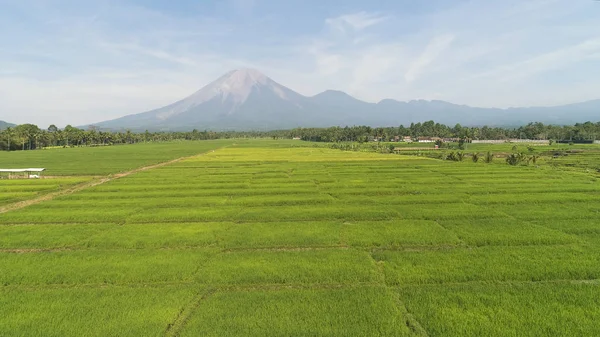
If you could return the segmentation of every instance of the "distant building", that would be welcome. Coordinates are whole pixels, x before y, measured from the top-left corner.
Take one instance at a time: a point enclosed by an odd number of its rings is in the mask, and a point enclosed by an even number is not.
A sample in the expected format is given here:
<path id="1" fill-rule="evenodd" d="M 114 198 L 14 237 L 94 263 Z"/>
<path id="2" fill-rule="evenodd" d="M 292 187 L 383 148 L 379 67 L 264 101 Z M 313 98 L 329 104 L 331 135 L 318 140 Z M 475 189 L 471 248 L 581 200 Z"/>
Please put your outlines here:
<path id="1" fill-rule="evenodd" d="M 486 139 L 478 140 L 472 140 L 471 143 L 490 144 L 515 143 L 525 143 L 532 144 L 549 145 L 550 140 L 543 140 L 521 139 L 498 139 L 492 140 Z"/>
<path id="2" fill-rule="evenodd" d="M 418 139 L 417 139 L 419 143 L 433 143 L 437 141 L 443 141 L 442 138 L 438 137 L 418 137 Z"/>
<path id="3" fill-rule="evenodd" d="M 26 168 L 22 169 L 0 169 L 0 179 L 5 177 L 9 179 L 30 178 L 30 179 L 37 178 L 41 178 L 42 172 L 46 170 L 43 168 Z"/>

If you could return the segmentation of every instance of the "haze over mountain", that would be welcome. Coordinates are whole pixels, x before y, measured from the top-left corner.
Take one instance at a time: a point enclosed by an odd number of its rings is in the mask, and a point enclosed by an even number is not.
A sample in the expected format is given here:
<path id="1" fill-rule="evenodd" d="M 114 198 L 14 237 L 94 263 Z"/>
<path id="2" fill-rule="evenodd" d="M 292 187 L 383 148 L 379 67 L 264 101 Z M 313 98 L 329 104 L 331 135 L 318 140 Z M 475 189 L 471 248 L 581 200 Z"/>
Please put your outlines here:
<path id="1" fill-rule="evenodd" d="M 8 127 L 13 127 L 17 125 L 10 123 L 9 123 L 5 121 L 0 120 L 0 130 L 3 130 L 7 128 Z"/>
<path id="2" fill-rule="evenodd" d="M 116 119 L 93 124 L 100 129 L 163 130 L 268 130 L 301 127 L 319 127 L 355 125 L 392 126 L 430 120 L 450 125 L 457 123 L 465 125 L 494 125 L 501 126 L 525 124 L 532 121 L 555 124 L 569 124 L 591 120 L 597 120 L 600 113 L 600 100 L 562 106 L 500 109 L 471 107 L 442 101 L 415 100 L 407 102 L 385 99 L 377 103 L 364 102 L 340 91 L 328 90 L 311 97 L 304 96 L 274 81 L 257 70 L 251 69 L 240 69 L 231 71 L 186 98 L 161 108 Z"/>

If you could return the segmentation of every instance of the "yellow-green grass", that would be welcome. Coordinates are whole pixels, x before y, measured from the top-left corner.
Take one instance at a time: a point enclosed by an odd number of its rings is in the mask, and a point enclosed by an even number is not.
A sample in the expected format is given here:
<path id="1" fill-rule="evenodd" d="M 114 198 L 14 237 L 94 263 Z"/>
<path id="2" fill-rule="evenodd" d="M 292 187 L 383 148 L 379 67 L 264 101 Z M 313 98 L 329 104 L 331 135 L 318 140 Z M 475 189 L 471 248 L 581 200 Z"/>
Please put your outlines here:
<path id="1" fill-rule="evenodd" d="M 462 243 L 456 235 L 433 221 L 421 220 L 392 220 L 390 221 L 360 221 L 348 222 L 344 224 L 342 235 L 344 241 L 349 245 L 361 247 L 390 247 L 431 246 L 458 245 Z"/>
<path id="2" fill-rule="evenodd" d="M 142 207 L 138 208 L 133 208 L 113 206 L 106 208 L 99 207 L 89 208 L 72 209 L 68 207 L 68 203 L 63 203 L 62 207 L 47 207 L 52 204 L 49 202 L 42 205 L 37 205 L 31 206 L 19 211 L 14 211 L 0 214 L 0 222 L 19 224 L 29 224 L 34 223 L 38 224 L 61 223 L 100 223 L 113 222 L 118 223 L 123 221 L 131 214 L 137 213 L 142 211 Z"/>
<path id="3" fill-rule="evenodd" d="M 525 220 L 539 221 L 545 219 L 561 220 L 578 219 L 586 220 L 589 219 L 600 219 L 600 204 L 593 201 L 588 203 L 570 202 L 559 202 L 529 205 L 526 204 L 524 207 L 517 206 L 509 208 L 501 208 L 497 206 L 490 207 L 490 209 L 508 214 L 515 218 Z"/>
<path id="4" fill-rule="evenodd" d="M 600 336 L 600 305 L 600 284 L 579 282 L 542 282 L 544 283 L 456 284 L 449 285 L 405 286 L 400 288 L 399 294 L 408 309 L 425 329 L 428 335 L 433 337 L 452 336 L 561 336 L 565 337 L 580 336 Z"/>
<path id="5" fill-rule="evenodd" d="M 442 221 L 438 222 L 444 227 L 455 233 L 463 241 L 468 245 L 473 246 L 504 245 L 510 246 L 519 245 L 548 245 L 573 243 L 577 242 L 577 237 L 563 232 L 524 221 L 514 219 L 507 216 L 506 218 L 498 217 L 491 220 L 487 219 L 470 220 L 466 219 L 460 220 Z"/>
<path id="6" fill-rule="evenodd" d="M 577 236 L 584 242 L 589 245 L 593 247 L 598 247 L 600 244 L 600 235 L 599 231 L 594 233 L 586 233 L 578 234 Z"/>
<path id="7" fill-rule="evenodd" d="M 541 220 L 531 222 L 533 223 L 542 226 L 562 231 L 566 233 L 578 234 L 593 233 L 600 233 L 600 222 L 598 218 L 582 219 L 562 219 L 558 220 L 556 219 L 548 218 Z"/>
<path id="8" fill-rule="evenodd" d="M 81 246 L 98 249 L 143 249 L 184 248 L 211 247 L 217 247 L 222 240 L 223 233 L 228 233 L 233 224 L 225 222 L 211 223 L 179 223 L 127 224 L 113 227 L 111 230 L 103 231 L 94 236 L 90 237 L 81 244 Z"/>
<path id="9" fill-rule="evenodd" d="M 177 249 L 155 250 L 132 249 L 130 250 L 69 250 L 25 252 L 8 252 L 0 253 L 0 285 L 52 285 L 61 284 L 66 285 L 89 284 L 137 284 L 181 282 L 191 282 L 200 268 L 216 251 L 208 249 Z"/>
<path id="10" fill-rule="evenodd" d="M 78 328 L 82 319 L 73 315 L 94 296 L 102 296 L 96 316 L 107 324 L 104 328 L 93 322 L 89 335 L 272 336 L 287 335 L 373 336 L 432 335 L 519 335 L 564 335 L 563 325 L 544 318 L 565 319 L 565 327 L 573 327 L 575 316 L 568 313 L 590 312 L 573 331 L 576 335 L 597 334 L 590 322 L 598 316 L 590 307 L 596 297 L 578 298 L 593 290 L 574 289 L 569 285 L 594 284 L 600 277 L 600 232 L 597 199 L 600 183 L 594 174 L 546 168 L 458 163 L 393 155 L 340 151 L 280 141 L 249 141 L 158 168 L 151 169 L 29 207 L 0 214 L 0 279 L 9 309 L 27 303 L 0 322 L 19 328 L 19 335 L 72 335 L 64 326 L 69 319 Z M 154 310 L 162 312 L 160 301 L 153 294 L 162 292 L 178 300 L 165 304 L 170 314 L 151 319 L 147 329 L 136 322 L 113 334 L 131 319 L 123 310 L 129 309 L 143 319 Z M 57 302 L 55 311 L 45 309 L 43 317 L 51 323 L 37 327 L 17 322 L 33 322 L 40 311 L 31 304 L 39 300 L 40 310 L 49 308 L 45 296 Z M 73 294 L 56 300 L 55 289 L 68 289 Z M 141 298 L 124 306 L 114 296 Z M 504 330 L 492 320 L 494 313 L 511 328 Z M 114 316 L 106 317 L 111 302 L 115 305 Z M 153 301 L 148 310 L 142 309 L 146 297 Z M 152 289 L 147 293 L 134 294 L 134 289 Z M 559 310 L 553 317 L 544 306 Z M 511 302 L 517 315 L 508 316 Z M 105 295 L 85 289 L 111 292 Z M 40 295 L 22 296 L 25 291 Z"/>
<path id="11" fill-rule="evenodd" d="M 80 184 L 93 179 L 93 177 L 79 177 L 75 178 L 63 178 L 41 179 L 0 179 L 0 206 L 31 199 L 45 194 L 62 190 L 75 185 Z"/>
<path id="12" fill-rule="evenodd" d="M 184 161 L 183 165 L 192 165 L 199 161 L 213 163 L 244 162 L 252 161 L 265 162 L 313 162 L 348 161 L 389 160 L 398 161 L 405 160 L 409 161 L 416 160 L 422 161 L 422 159 L 410 157 L 404 157 L 389 155 L 383 155 L 375 153 L 353 152 L 346 152 L 337 150 L 322 148 L 255 148 L 251 149 L 237 148 L 228 148 L 208 154 L 202 158 L 192 158 Z"/>
<path id="13" fill-rule="evenodd" d="M 109 231 L 118 228 L 118 225 L 112 224 L 68 224 L 44 225 L 39 224 L 6 225 L 0 226 L 0 249 L 47 249 L 76 247 L 82 244 L 91 238 L 105 231 Z"/>
<path id="14" fill-rule="evenodd" d="M 136 287 L 128 286 L 105 286 L 99 287 L 75 286 L 73 287 L 38 288 L 22 287 L 0 287 L 0 334 L 6 337 L 21 336 L 68 337 L 97 336 L 163 336 L 172 322 L 176 320 L 182 307 L 186 306 L 194 296 L 202 291 L 197 287 L 167 286 L 150 286 Z"/>
<path id="15" fill-rule="evenodd" d="M 386 288 L 376 287 L 360 287 L 345 289 L 296 289 L 218 292 L 201 302 L 195 313 L 181 331 L 181 337 L 192 336 L 254 336 L 258 337 L 281 336 L 415 336 L 409 325 L 408 318 L 404 309 L 398 307 L 393 295 Z"/>
<path id="16" fill-rule="evenodd" d="M 435 283 L 449 283 L 483 281 L 495 282 L 518 281 L 578 280 L 600 279 L 600 270 L 597 266 L 600 259 L 600 252 L 597 248 L 591 249 L 587 246 L 571 245 L 547 246 L 535 245 L 533 246 L 515 246 L 511 247 L 499 246 L 493 246 L 474 248 L 457 248 L 433 250 L 401 251 L 378 251 L 373 254 L 374 258 L 384 264 L 386 282 L 391 285 Z"/>
<path id="17" fill-rule="evenodd" d="M 338 221 L 305 221 L 301 222 L 256 222 L 238 223 L 228 228 L 228 230 L 219 234 L 219 243 L 222 247 L 230 249 L 259 248 L 283 248 L 328 247 L 341 246 L 341 232 L 342 224 Z"/>
<path id="18" fill-rule="evenodd" d="M 15 168 L 42 167 L 48 169 L 44 174 L 55 175 L 105 175 L 134 169 L 138 167 L 150 165 L 182 157 L 190 156 L 233 144 L 234 140 L 217 140 L 215 141 L 180 141 L 156 143 L 143 143 L 131 145 L 106 146 L 89 148 L 85 147 L 49 149 L 44 150 L 0 152 L 0 163 L 5 163 L 3 168 Z"/>
<path id="19" fill-rule="evenodd" d="M 276 250 L 240 251 L 225 252 L 216 256 L 207 263 L 197 277 L 199 282 L 214 285 L 280 284 L 284 285 L 305 284 L 351 284 L 376 282 L 380 277 L 375 264 L 367 252 L 350 249 L 314 249 L 300 250 Z"/>

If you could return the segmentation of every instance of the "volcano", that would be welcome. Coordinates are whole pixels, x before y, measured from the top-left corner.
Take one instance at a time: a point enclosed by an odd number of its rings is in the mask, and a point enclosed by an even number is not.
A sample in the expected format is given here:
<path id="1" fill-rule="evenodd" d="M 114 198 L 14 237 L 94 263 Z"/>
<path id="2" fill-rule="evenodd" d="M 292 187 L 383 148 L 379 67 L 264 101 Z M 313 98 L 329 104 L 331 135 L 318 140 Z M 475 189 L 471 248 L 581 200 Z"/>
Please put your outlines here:
<path id="1" fill-rule="evenodd" d="M 105 122 L 95 124 L 98 128 L 107 129 L 158 129 L 173 130 L 194 128 L 203 129 L 265 129 L 288 128 L 301 124 L 302 119 L 315 112 L 315 106 L 309 99 L 274 81 L 255 69 L 242 69 L 229 72 L 186 98 L 161 108 L 138 114 L 131 115 Z"/>
<path id="2" fill-rule="evenodd" d="M 221 130 L 264 130 L 287 129 L 299 127 L 320 127 L 362 125 L 375 126 L 396 126 L 431 120 L 448 125 L 460 123 L 466 126 L 488 125 L 493 126 L 510 126 L 523 125 L 529 122 L 539 122 L 557 124 L 569 124 L 591 120 L 597 120 L 597 114 L 600 109 L 600 100 L 555 107 L 512 108 L 506 109 L 472 107 L 441 101 L 414 100 L 407 102 L 385 99 L 377 103 L 363 102 L 341 91 L 329 90 L 311 97 L 302 95 L 276 82 L 255 69 L 240 69 L 231 71 L 186 98 L 161 108 L 112 120 L 93 124 L 97 128 L 105 130 L 160 131 Z"/>

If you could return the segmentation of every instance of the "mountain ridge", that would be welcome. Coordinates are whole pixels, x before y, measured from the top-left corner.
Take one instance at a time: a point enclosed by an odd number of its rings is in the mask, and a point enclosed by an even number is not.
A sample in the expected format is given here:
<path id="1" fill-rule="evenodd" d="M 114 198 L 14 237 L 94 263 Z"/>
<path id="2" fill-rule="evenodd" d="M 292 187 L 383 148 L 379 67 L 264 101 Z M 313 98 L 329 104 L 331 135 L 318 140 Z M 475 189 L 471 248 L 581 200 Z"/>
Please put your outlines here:
<path id="1" fill-rule="evenodd" d="M 17 125 L 12 123 L 11 123 L 1 120 L 0 121 L 0 130 L 3 130 L 9 127 L 14 127 Z"/>
<path id="2" fill-rule="evenodd" d="M 313 96 L 304 96 L 278 83 L 255 69 L 244 68 L 230 71 L 187 97 L 160 108 L 94 124 L 99 129 L 121 129 L 163 131 L 179 131 L 195 129 L 218 130 L 252 130 L 285 129 L 300 127 L 319 127 L 357 125 L 384 126 L 397 125 L 430 120 L 449 125 L 453 124 L 502 126 L 524 124 L 533 121 L 554 124 L 568 124 L 597 118 L 600 107 L 600 100 L 596 100 L 553 107 L 541 107 L 483 108 L 461 105 L 439 100 L 413 100 L 406 102 L 390 99 L 383 99 L 376 103 L 362 101 L 342 91 L 336 90 L 327 90 Z"/>

